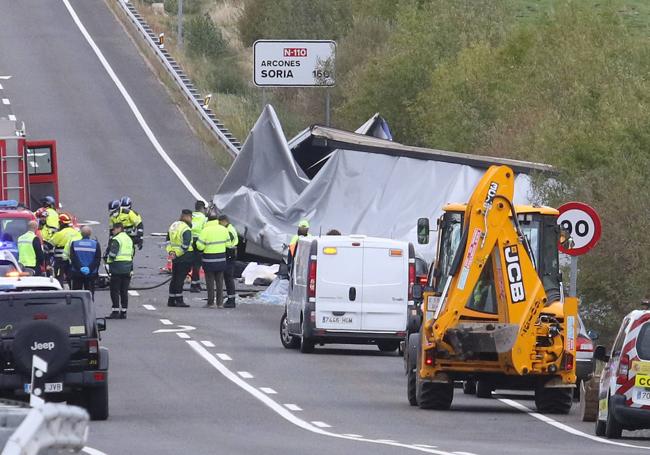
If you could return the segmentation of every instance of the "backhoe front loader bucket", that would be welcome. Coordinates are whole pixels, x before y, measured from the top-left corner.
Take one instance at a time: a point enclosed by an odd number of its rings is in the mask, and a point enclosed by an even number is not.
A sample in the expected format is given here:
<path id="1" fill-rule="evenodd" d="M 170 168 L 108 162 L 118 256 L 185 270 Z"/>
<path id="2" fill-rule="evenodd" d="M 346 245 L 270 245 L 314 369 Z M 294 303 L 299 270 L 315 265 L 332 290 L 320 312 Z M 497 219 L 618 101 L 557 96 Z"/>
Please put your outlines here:
<path id="1" fill-rule="evenodd" d="M 452 345 L 456 353 L 464 357 L 470 357 L 474 354 L 487 353 L 505 353 L 510 351 L 514 345 L 519 331 L 519 326 L 515 324 L 479 323 L 462 323 L 451 329 L 447 330 L 445 339 Z"/>

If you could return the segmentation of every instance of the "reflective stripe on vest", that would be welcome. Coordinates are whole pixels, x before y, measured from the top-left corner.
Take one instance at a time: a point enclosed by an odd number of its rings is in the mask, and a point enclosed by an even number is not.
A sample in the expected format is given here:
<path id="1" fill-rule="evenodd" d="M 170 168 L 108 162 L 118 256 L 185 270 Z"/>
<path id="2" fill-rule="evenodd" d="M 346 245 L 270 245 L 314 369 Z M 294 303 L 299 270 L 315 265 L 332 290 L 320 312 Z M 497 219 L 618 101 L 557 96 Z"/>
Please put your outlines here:
<path id="1" fill-rule="evenodd" d="M 225 256 L 226 248 L 231 245 L 230 239 L 230 235 L 227 229 L 216 220 L 212 220 L 207 222 L 205 227 L 197 240 L 197 247 L 201 248 L 204 255 L 213 255 L 217 254 Z"/>
<path id="2" fill-rule="evenodd" d="M 18 253 L 19 259 L 22 264 L 27 267 L 36 267 L 36 254 L 33 247 L 33 241 L 36 237 L 35 233 L 31 231 L 27 231 L 25 234 L 21 235 L 18 239 Z"/>
<path id="3" fill-rule="evenodd" d="M 231 224 L 230 223 L 227 227 L 227 228 L 232 237 L 232 243 L 229 247 L 233 248 L 237 247 L 239 242 L 238 237 L 238 235 L 235 227 Z"/>
<path id="4" fill-rule="evenodd" d="M 131 262 L 133 258 L 134 254 L 133 242 L 129 236 L 124 232 L 119 232 L 121 233 L 112 238 L 117 241 L 119 245 L 119 250 L 115 258 L 111 262 Z"/>

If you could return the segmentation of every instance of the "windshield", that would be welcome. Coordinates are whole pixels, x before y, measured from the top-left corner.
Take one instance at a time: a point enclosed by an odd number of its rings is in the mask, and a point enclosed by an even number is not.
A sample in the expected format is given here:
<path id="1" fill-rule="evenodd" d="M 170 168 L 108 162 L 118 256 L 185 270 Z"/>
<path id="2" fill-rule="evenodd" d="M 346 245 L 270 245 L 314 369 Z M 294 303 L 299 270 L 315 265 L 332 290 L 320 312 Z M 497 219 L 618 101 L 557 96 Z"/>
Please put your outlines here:
<path id="1" fill-rule="evenodd" d="M 436 291 L 442 294 L 445 282 L 450 270 L 452 262 L 460 244 L 462 223 L 462 214 L 457 212 L 448 212 L 443 216 L 443 220 L 441 224 L 441 229 L 440 248 L 438 270 L 438 278 L 436 284 Z"/>
<path id="2" fill-rule="evenodd" d="M 47 320 L 64 329 L 68 334 L 82 336 L 86 334 L 84 311 L 82 298 L 72 297 L 68 303 L 65 298 L 56 298 L 20 299 L 12 300 L 4 298 L 0 294 L 0 338 L 13 338 L 21 327 L 34 320 Z"/>
<path id="3" fill-rule="evenodd" d="M 18 237 L 19 237 L 27 231 L 27 227 L 28 219 L 24 218 L 4 218 L 0 220 L 0 241 L 7 242 L 17 242 Z"/>
<path id="4" fill-rule="evenodd" d="M 560 282 L 558 242 L 558 230 L 555 216 L 526 215 L 519 215 L 520 225 L 523 233 L 527 238 L 534 256 L 532 259 L 544 286 L 549 303 L 559 300 Z"/>

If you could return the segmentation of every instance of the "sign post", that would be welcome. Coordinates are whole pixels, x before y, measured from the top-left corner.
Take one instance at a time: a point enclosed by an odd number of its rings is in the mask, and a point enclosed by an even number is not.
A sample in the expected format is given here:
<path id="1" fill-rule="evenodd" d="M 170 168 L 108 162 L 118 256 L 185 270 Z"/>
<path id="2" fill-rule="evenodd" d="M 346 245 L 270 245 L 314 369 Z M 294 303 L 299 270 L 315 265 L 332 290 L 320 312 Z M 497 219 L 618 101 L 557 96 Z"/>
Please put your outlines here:
<path id="1" fill-rule="evenodd" d="M 577 292 L 578 256 L 586 253 L 592 249 L 597 244 L 600 239 L 602 230 L 600 219 L 596 212 L 593 208 L 586 204 L 578 202 L 568 202 L 559 208 L 558 224 L 570 237 L 568 241 L 558 246 L 560 251 L 571 256 L 570 273 L 570 286 L 569 295 L 575 297 Z"/>
<path id="2" fill-rule="evenodd" d="M 329 40 L 259 40 L 254 43 L 254 67 L 253 82 L 263 90 L 264 99 L 264 87 L 324 87 L 326 91 L 325 96 L 325 124 L 330 126 L 330 98 L 329 87 L 335 86 L 335 66 L 336 42 Z"/>

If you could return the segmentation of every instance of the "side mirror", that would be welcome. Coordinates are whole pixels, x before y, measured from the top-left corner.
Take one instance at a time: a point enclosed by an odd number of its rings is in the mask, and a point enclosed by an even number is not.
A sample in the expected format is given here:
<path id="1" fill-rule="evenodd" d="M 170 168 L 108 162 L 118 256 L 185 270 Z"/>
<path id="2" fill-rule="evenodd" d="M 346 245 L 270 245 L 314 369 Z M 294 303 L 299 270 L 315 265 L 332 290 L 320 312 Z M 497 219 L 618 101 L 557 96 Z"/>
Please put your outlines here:
<path id="1" fill-rule="evenodd" d="M 587 333 L 587 335 L 590 339 L 594 341 L 599 339 L 599 333 L 595 331 L 591 330 L 590 329 Z"/>
<path id="2" fill-rule="evenodd" d="M 97 318 L 96 321 L 97 326 L 97 330 L 101 332 L 106 330 L 106 319 L 104 318 Z"/>
<path id="3" fill-rule="evenodd" d="M 599 345 L 595 348 L 594 355 L 594 359 L 599 360 L 604 362 L 608 362 L 610 357 L 607 355 L 605 346 Z"/>
<path id="4" fill-rule="evenodd" d="M 429 243 L 429 233 L 430 235 L 429 218 L 419 218 L 417 224 L 417 228 L 418 244 L 424 245 Z"/>
<path id="5" fill-rule="evenodd" d="M 412 295 L 414 300 L 421 300 L 422 298 L 423 288 L 422 290 L 422 285 L 418 284 L 414 284 L 413 287 L 412 291 Z"/>

